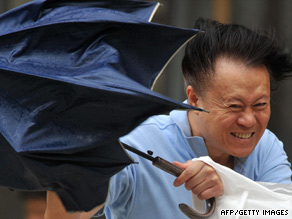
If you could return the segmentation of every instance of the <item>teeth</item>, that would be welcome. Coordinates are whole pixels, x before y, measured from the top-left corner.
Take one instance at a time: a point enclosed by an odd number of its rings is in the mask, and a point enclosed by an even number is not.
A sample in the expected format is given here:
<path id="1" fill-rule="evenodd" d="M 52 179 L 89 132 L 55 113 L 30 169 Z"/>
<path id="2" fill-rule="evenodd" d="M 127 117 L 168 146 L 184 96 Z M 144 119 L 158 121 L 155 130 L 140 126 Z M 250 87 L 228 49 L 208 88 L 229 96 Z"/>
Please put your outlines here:
<path id="1" fill-rule="evenodd" d="M 254 134 L 252 133 L 245 134 L 239 133 L 232 133 L 232 135 L 238 138 L 245 139 L 251 138 L 250 137 Z"/>

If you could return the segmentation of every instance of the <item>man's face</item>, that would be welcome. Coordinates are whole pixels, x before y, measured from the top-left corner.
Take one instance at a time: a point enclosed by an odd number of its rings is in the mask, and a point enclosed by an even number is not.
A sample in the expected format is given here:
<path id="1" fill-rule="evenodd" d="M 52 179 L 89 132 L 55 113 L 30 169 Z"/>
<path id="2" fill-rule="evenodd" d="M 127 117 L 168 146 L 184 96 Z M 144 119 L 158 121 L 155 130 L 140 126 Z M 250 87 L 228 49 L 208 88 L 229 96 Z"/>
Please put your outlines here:
<path id="1" fill-rule="evenodd" d="M 209 110 L 211 113 L 196 113 L 197 117 L 192 128 L 193 135 L 197 135 L 203 137 L 207 146 L 210 156 L 214 155 L 219 156 L 230 155 L 238 157 L 244 157 L 249 155 L 253 150 L 263 134 L 270 118 L 270 80 L 268 71 L 265 66 L 251 67 L 246 67 L 243 63 L 224 58 L 217 59 L 215 67 L 215 79 L 209 82 L 210 86 L 208 87 L 204 97 L 198 97 L 196 106 Z"/>

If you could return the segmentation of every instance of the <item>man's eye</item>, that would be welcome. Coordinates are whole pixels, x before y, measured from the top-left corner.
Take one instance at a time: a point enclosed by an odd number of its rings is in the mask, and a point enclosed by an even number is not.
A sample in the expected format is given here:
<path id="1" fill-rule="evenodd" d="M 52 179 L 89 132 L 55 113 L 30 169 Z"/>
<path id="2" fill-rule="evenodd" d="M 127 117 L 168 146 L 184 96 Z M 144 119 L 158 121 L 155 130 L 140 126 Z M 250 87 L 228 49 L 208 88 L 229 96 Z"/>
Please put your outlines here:
<path id="1" fill-rule="evenodd" d="M 228 108 L 233 111 L 239 111 L 243 108 L 241 107 L 243 106 L 235 104 L 231 104 L 231 106 L 230 104 Z"/>
<path id="2" fill-rule="evenodd" d="M 255 107 L 260 108 L 264 107 L 268 104 L 265 102 L 261 102 L 263 103 L 258 103 L 254 105 Z"/>
<path id="3" fill-rule="evenodd" d="M 241 108 L 241 106 L 239 105 L 233 104 L 228 107 L 230 108 L 235 108 L 233 109 Z"/>

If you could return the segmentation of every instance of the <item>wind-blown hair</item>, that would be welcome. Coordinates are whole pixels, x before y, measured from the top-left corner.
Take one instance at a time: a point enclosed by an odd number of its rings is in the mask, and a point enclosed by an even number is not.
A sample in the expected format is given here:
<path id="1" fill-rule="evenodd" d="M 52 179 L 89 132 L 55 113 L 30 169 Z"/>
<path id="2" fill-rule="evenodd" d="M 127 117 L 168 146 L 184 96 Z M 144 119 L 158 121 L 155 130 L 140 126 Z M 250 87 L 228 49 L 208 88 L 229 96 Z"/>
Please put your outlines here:
<path id="1" fill-rule="evenodd" d="M 202 95 L 207 84 L 214 76 L 214 67 L 216 59 L 220 57 L 229 58 L 233 60 L 241 62 L 248 66 L 256 66 L 265 65 L 267 68 L 273 81 L 279 81 L 292 75 L 292 62 L 291 53 L 286 52 L 282 46 L 279 43 L 272 31 L 253 31 L 241 25 L 229 24 L 222 24 L 216 21 L 199 18 L 195 24 L 195 28 L 201 30 L 188 44 L 185 51 L 185 55 L 182 62 L 182 69 L 186 87 L 191 84 L 198 93 Z"/>

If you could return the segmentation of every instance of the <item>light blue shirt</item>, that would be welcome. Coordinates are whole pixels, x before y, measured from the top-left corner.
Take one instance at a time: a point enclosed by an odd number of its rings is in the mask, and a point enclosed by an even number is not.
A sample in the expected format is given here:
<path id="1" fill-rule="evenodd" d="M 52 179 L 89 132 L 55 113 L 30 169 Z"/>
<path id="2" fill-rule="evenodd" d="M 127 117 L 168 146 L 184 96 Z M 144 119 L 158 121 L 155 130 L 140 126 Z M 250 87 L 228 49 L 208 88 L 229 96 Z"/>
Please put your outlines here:
<path id="1" fill-rule="evenodd" d="M 151 162 L 130 152 L 131 157 L 140 164 L 133 164 L 127 167 L 111 178 L 109 192 L 105 207 L 106 218 L 109 219 L 170 219 L 178 219 L 187 218 L 178 208 L 178 203 L 185 203 L 192 206 L 191 193 L 184 188 L 184 186 L 174 187 L 173 184 L 175 177 L 153 166 Z M 170 116 L 165 115 L 155 116 L 150 118 L 126 136 L 120 140 L 144 152 L 150 150 L 154 152 L 153 156 L 159 156 L 171 162 L 176 161 L 185 162 L 193 158 L 209 155 L 202 137 L 192 137 L 186 111 L 172 111 Z M 283 144 L 277 139 L 275 135 L 268 130 L 266 130 L 263 136 L 254 150 L 247 158 L 236 158 L 234 170 L 239 173 L 255 181 L 261 181 L 283 183 L 291 183 L 291 171 L 287 156 L 283 149 Z"/>

